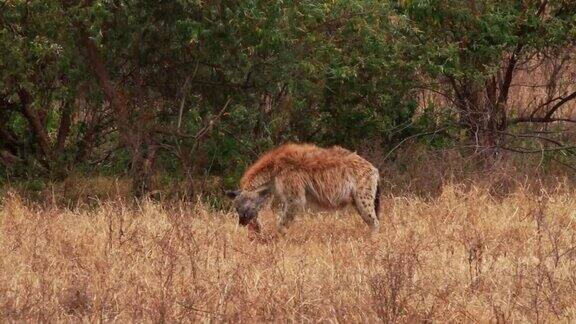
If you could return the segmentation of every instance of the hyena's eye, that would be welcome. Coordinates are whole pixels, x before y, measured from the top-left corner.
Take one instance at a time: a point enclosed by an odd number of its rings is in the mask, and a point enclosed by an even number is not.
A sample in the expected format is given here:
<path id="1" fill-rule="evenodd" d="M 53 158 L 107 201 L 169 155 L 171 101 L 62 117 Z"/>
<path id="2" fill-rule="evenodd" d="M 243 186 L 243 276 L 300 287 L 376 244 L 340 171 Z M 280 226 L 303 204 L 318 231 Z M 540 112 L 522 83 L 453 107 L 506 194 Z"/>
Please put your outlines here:
<path id="1" fill-rule="evenodd" d="M 242 206 L 242 210 L 246 212 L 248 212 L 253 209 L 253 207 L 251 203 L 246 203 Z"/>

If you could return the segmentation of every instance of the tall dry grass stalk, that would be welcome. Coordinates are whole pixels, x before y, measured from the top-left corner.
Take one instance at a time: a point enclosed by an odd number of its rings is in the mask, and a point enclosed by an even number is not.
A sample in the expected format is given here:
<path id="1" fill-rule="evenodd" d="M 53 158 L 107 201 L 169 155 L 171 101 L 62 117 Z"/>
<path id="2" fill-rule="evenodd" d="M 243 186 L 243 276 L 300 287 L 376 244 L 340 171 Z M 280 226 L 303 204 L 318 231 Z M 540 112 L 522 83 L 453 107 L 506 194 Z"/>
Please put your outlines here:
<path id="1" fill-rule="evenodd" d="M 321 321 L 350 322 L 383 320 L 389 322 L 433 321 L 575 321 L 576 314 L 576 195 L 566 187 L 536 194 L 519 188 L 504 197 L 494 198 L 488 190 L 472 187 L 463 190 L 459 185 L 445 184 L 436 199 L 387 195 L 383 198 L 382 231 L 371 237 L 358 216 L 351 212 L 336 214 L 309 214 L 299 218 L 285 237 L 275 235 L 273 215 L 268 211 L 261 216 L 264 222 L 264 236 L 258 239 L 250 238 L 231 213 L 214 212 L 202 205 L 147 203 L 135 207 L 119 202 L 103 202 L 89 208 L 64 209 L 27 203 L 15 194 L 6 194 L 0 214 L 0 317 L 5 321 L 219 321 Z"/>

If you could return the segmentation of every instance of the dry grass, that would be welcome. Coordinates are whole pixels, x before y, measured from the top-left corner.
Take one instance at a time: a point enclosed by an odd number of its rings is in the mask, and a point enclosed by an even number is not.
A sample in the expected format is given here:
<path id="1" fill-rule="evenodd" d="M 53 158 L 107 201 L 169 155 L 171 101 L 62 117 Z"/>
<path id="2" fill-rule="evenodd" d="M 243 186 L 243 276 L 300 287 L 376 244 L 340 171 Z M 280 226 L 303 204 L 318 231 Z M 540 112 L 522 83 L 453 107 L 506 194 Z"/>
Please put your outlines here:
<path id="1" fill-rule="evenodd" d="M 383 320 L 389 322 L 436 321 L 576 321 L 576 195 L 565 187 L 550 193 L 533 194 L 520 188 L 503 198 L 494 198 L 485 190 L 473 187 L 464 191 L 459 185 L 444 185 L 439 196 L 432 199 L 396 196 L 383 197 L 382 231 L 374 236 L 367 235 L 367 228 L 353 212 L 335 214 L 310 214 L 299 218 L 285 237 L 275 235 L 272 213 L 263 213 L 264 233 L 262 238 L 250 237 L 244 228 L 239 228 L 233 214 L 211 211 L 203 205 L 144 203 L 137 208 L 121 202 L 104 202 L 90 208 L 79 207 L 72 210 L 26 203 L 16 194 L 6 194 L 0 215 L 0 317 L 5 321 L 209 321 L 329 321 L 348 322 Z"/>

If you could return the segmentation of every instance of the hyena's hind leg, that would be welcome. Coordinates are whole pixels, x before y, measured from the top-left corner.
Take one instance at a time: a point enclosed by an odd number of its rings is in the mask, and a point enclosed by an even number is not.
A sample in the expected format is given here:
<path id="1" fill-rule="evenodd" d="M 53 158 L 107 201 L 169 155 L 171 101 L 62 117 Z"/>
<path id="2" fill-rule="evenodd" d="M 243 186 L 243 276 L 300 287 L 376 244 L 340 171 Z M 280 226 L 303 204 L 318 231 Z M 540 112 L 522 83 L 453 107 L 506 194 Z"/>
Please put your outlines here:
<path id="1" fill-rule="evenodd" d="M 372 181 L 367 181 L 359 185 L 356 192 L 354 196 L 354 200 L 355 206 L 358 212 L 366 224 L 374 231 L 378 231 L 380 226 L 379 218 L 377 214 L 379 201 L 378 183 L 372 179 Z"/>

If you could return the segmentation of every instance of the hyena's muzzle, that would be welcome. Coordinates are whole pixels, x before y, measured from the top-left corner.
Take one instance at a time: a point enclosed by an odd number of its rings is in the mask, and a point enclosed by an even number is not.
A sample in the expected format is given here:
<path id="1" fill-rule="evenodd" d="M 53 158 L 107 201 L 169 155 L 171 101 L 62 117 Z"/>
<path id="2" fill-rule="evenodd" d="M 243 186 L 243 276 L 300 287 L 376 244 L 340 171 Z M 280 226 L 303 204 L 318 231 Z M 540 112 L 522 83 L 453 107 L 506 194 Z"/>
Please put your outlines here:
<path id="1" fill-rule="evenodd" d="M 243 208 L 237 208 L 237 210 L 239 217 L 239 224 L 243 226 L 245 226 L 249 224 L 252 220 L 256 218 L 258 213 L 252 210 Z"/>
<path id="2" fill-rule="evenodd" d="M 252 197 L 249 195 L 244 195 L 239 191 L 230 191 L 226 193 L 230 197 L 234 198 L 235 208 L 239 216 L 239 225 L 245 226 L 257 218 L 261 204 L 261 199 L 259 195 Z"/>

